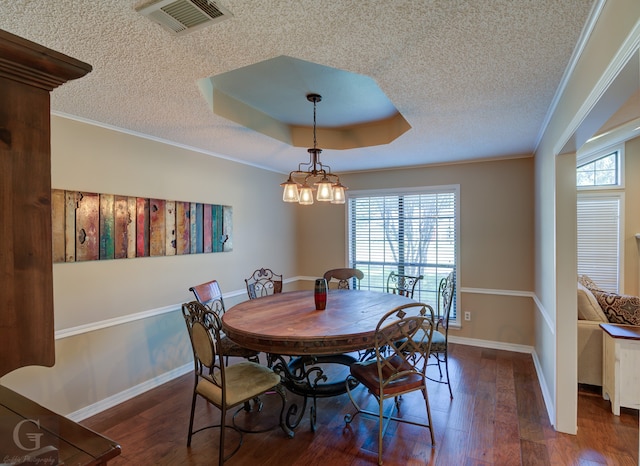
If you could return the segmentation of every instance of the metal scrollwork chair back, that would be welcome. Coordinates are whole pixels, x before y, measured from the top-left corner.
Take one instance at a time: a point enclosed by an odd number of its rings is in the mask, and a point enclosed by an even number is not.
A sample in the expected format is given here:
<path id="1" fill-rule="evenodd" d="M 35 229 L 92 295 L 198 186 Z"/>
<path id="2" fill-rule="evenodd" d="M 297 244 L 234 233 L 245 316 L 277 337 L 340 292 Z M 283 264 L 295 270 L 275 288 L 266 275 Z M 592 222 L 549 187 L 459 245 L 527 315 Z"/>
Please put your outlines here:
<path id="1" fill-rule="evenodd" d="M 188 288 L 194 295 L 197 301 L 221 317 L 225 311 L 225 307 L 220 286 L 216 280 L 213 280 Z M 221 345 L 228 364 L 228 357 L 241 357 L 257 363 L 259 360 L 258 356 L 259 352 L 243 347 L 233 341 L 223 334 L 221 338 Z"/>
<path id="2" fill-rule="evenodd" d="M 400 274 L 391 271 L 387 279 L 387 292 L 413 298 L 416 287 L 419 281 L 423 279 L 423 275 L 415 276 Z"/>
<path id="3" fill-rule="evenodd" d="M 354 289 L 360 289 L 360 281 L 364 278 L 364 274 L 361 270 L 354 268 L 338 268 L 336 269 L 331 269 L 324 273 L 323 277 L 327 282 L 328 286 L 332 280 L 337 281 L 337 289 L 350 289 L 351 287 L 350 283 L 353 283 Z"/>
<path id="4" fill-rule="evenodd" d="M 281 293 L 283 284 L 282 275 L 274 273 L 271 269 L 265 268 L 262 268 L 255 270 L 249 278 L 245 279 L 245 282 L 249 299 L 253 299 L 278 293 Z"/>
<path id="5" fill-rule="evenodd" d="M 436 358 L 437 362 L 432 365 L 437 364 L 439 372 L 439 381 L 430 377 L 429 379 L 437 382 L 447 384 L 450 394 L 450 398 L 453 399 L 452 391 L 449 374 L 448 361 L 448 332 L 450 316 L 456 287 L 455 282 L 455 272 L 451 271 L 447 277 L 441 279 L 439 286 L 438 299 L 438 317 L 432 341 L 431 350 L 431 355 Z M 443 375 L 441 365 L 444 363 L 446 379 L 442 379 Z"/>
<path id="6" fill-rule="evenodd" d="M 245 361 L 229 366 L 223 363 L 224 354 L 222 350 L 221 339 L 222 324 L 218 313 L 210 309 L 196 300 L 182 305 L 182 311 L 193 350 L 195 381 L 191 407 L 187 445 L 190 446 L 193 434 L 209 428 L 220 427 L 219 448 L 219 464 L 221 465 L 238 451 L 242 443 L 242 432 L 248 432 L 234 425 L 225 425 L 226 414 L 229 409 L 239 406 L 236 415 L 250 399 L 254 399 L 269 391 L 275 390 L 280 396 L 282 403 L 280 414 L 279 425 L 288 436 L 294 435 L 284 424 L 284 412 L 286 397 L 280 382 L 280 376 L 267 367 L 250 361 Z M 221 411 L 220 424 L 206 426 L 193 431 L 193 425 L 196 402 L 199 395 Z M 240 439 L 231 453 L 225 456 L 225 432 L 227 428 L 235 430 L 240 434 Z"/>
<path id="7" fill-rule="evenodd" d="M 381 318 L 377 326 L 374 339 L 375 358 L 360 362 L 353 363 L 350 367 L 350 373 L 345 382 L 347 393 L 356 410 L 355 414 L 346 414 L 345 421 L 348 426 L 359 413 L 377 417 L 379 425 L 378 434 L 378 464 L 382 464 L 383 444 L 383 436 L 387 426 L 391 420 L 429 428 L 431 445 L 435 446 L 430 407 L 426 387 L 426 369 L 433 331 L 435 325 L 433 309 L 429 305 L 421 303 L 411 303 L 394 309 Z M 420 391 L 425 402 L 427 417 L 427 423 L 415 421 L 415 413 L 410 413 L 411 417 L 401 417 L 399 396 L 415 391 Z M 355 389 L 353 383 L 354 379 L 366 388 L 377 400 L 379 407 L 378 413 L 361 408 L 352 393 Z M 388 415 L 384 414 L 384 400 L 394 398 L 394 406 L 397 415 L 392 411 Z"/>

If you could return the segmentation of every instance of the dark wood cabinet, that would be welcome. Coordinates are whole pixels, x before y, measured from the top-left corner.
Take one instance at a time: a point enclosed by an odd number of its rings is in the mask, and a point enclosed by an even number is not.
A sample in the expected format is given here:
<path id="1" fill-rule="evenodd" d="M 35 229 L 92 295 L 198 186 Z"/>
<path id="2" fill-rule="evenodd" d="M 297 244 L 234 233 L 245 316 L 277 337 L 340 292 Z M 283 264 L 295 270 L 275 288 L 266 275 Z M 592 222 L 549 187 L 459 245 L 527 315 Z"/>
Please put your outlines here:
<path id="1" fill-rule="evenodd" d="M 92 66 L 4 31 L 0 30 L 0 340 L 2 347 L 0 362 L 0 377 L 17 368 L 27 365 L 51 366 L 55 363 L 52 264 L 51 195 L 50 124 L 50 92 L 67 81 L 81 77 L 91 71 Z"/>

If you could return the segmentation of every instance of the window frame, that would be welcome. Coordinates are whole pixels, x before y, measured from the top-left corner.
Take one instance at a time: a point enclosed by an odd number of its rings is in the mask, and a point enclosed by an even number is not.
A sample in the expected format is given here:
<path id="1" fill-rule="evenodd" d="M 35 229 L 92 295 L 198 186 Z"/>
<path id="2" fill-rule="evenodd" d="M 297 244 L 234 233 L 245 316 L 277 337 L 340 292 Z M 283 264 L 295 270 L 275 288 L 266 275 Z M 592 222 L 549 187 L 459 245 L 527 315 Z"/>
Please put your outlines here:
<path id="1" fill-rule="evenodd" d="M 595 151 L 582 153 L 578 153 L 576 160 L 576 178 L 577 176 L 577 170 L 581 167 L 590 163 L 596 162 L 598 159 L 603 158 L 617 152 L 618 164 L 617 168 L 618 180 L 617 184 L 611 185 L 596 185 L 578 186 L 576 181 L 576 187 L 579 192 L 584 191 L 609 190 L 624 189 L 625 184 L 624 169 L 624 144 L 614 144 Z"/>
<path id="2" fill-rule="evenodd" d="M 363 198 L 395 196 L 425 194 L 450 193 L 454 195 L 454 253 L 453 266 L 456 276 L 456 285 L 453 305 L 456 307 L 452 310 L 450 325 L 453 327 L 460 327 L 461 323 L 461 314 L 459 305 L 460 301 L 459 297 L 460 295 L 459 285 L 461 276 L 460 269 L 460 184 L 452 184 L 450 185 L 443 185 L 400 188 L 349 190 L 347 193 L 347 207 L 345 211 L 346 222 L 347 226 L 346 231 L 346 244 L 347 264 L 351 267 L 355 267 L 351 240 L 353 231 L 351 219 L 352 207 L 352 201 L 357 198 Z M 430 302 L 426 301 L 426 303 L 432 305 L 435 313 L 437 311 L 437 302 Z M 361 289 L 367 289 L 367 284 L 361 281 Z M 435 290 L 435 295 L 437 299 L 437 290 Z M 430 294 L 433 290 L 428 291 Z"/>
<path id="3" fill-rule="evenodd" d="M 576 209 L 578 208 L 578 202 L 583 201 L 603 199 L 616 199 L 618 202 L 618 223 L 617 246 L 618 253 L 617 262 L 618 267 L 616 281 L 615 285 L 617 289 L 611 291 L 619 293 L 623 292 L 624 276 L 624 238 L 625 232 L 624 228 L 625 222 L 624 214 L 625 210 L 625 198 L 624 194 L 625 184 L 624 170 L 625 162 L 624 144 L 613 144 L 596 150 L 577 154 L 576 160 L 576 178 L 578 168 L 586 164 L 594 162 L 601 158 L 617 152 L 618 164 L 617 168 L 618 172 L 618 184 L 614 185 L 600 185 L 578 186 L 576 181 L 577 196 L 576 197 Z M 589 275 L 598 283 L 597 277 L 591 275 L 598 275 L 593 273 Z M 577 224 L 576 229 L 576 242 L 578 247 L 578 237 Z M 578 255 L 579 251 L 576 251 L 577 268 L 579 264 Z M 576 210 L 576 223 L 579 223 L 578 217 L 578 211 Z M 584 273 L 585 271 L 578 270 L 578 273 Z"/>

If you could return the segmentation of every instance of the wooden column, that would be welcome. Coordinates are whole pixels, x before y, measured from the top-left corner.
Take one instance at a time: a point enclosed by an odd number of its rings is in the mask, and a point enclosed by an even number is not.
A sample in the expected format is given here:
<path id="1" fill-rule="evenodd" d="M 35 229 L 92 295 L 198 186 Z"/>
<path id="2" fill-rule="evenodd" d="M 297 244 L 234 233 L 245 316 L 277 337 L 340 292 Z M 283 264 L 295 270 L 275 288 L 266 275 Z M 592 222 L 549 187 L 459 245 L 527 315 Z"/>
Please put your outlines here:
<path id="1" fill-rule="evenodd" d="M 52 263 L 51 189 L 50 132 L 50 92 L 67 81 L 82 77 L 93 69 L 89 65 L 4 31 L 0 30 L 0 343 L 2 347 L 0 359 L 0 377 L 17 368 L 27 365 L 53 366 L 54 362 L 54 331 Z"/>

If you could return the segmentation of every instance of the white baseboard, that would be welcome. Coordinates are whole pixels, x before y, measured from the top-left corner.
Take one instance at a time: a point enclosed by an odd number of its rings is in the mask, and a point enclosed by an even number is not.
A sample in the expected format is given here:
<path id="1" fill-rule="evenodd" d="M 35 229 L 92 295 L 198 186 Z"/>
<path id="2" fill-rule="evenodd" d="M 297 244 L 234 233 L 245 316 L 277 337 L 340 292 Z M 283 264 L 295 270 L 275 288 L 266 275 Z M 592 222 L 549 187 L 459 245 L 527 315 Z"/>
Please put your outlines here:
<path id="1" fill-rule="evenodd" d="M 501 342 L 477 339 L 462 337 L 449 336 L 449 341 L 453 343 L 477 347 L 517 352 L 533 354 L 534 350 L 533 346 L 516 344 Z"/>
<path id="2" fill-rule="evenodd" d="M 188 363 L 163 374 L 104 399 L 98 402 L 66 415 L 66 417 L 76 422 L 81 421 L 135 397 L 172 380 L 193 370 L 193 363 Z"/>
<path id="3" fill-rule="evenodd" d="M 534 352 L 532 355 L 536 372 L 543 397 L 551 425 L 555 427 L 555 406 L 546 380 L 542 371 L 542 369 L 537 353 Z"/>

